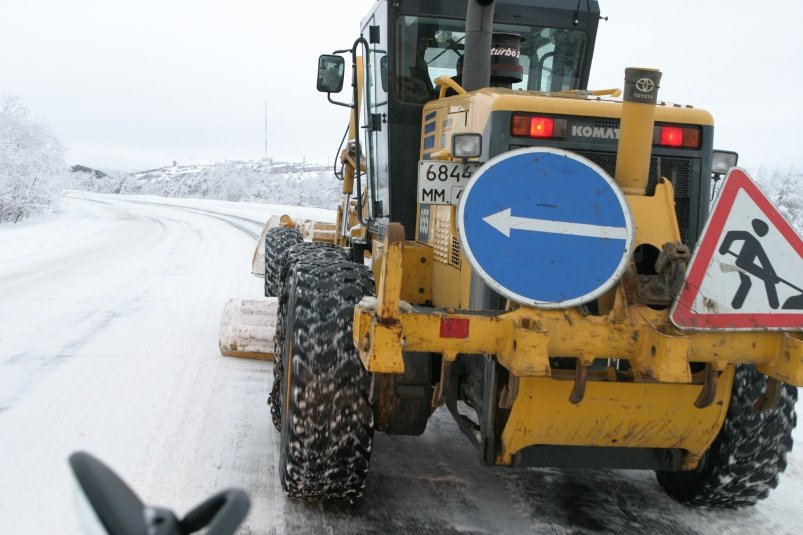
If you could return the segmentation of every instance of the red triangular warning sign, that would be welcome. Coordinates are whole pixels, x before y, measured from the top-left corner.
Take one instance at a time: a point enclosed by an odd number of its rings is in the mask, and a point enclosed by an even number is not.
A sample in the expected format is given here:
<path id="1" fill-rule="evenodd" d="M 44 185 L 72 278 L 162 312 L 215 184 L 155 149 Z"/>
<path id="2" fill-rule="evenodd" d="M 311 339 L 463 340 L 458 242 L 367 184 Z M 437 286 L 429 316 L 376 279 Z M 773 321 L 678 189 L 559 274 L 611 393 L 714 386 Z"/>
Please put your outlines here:
<path id="1" fill-rule="evenodd" d="M 803 331 L 803 240 L 761 191 L 744 170 L 735 167 L 728 174 L 715 201 L 708 221 L 691 258 L 683 287 L 670 312 L 671 321 L 680 329 L 701 330 L 778 330 Z"/>

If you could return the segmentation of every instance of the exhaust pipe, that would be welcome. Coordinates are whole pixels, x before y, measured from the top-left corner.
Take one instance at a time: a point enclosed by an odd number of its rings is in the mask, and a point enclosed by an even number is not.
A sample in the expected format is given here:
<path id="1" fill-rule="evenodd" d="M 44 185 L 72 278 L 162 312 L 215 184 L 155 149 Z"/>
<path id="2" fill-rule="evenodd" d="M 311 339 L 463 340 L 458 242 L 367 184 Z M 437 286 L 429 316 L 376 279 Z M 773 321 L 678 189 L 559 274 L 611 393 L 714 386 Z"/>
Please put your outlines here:
<path id="1" fill-rule="evenodd" d="M 469 0 L 466 21 L 466 41 L 463 62 L 462 85 L 467 92 L 490 86 L 490 71 L 493 21 L 495 4 L 493 0 Z"/>
<path id="2" fill-rule="evenodd" d="M 656 69 L 627 68 L 625 72 L 625 83 L 619 141 L 617 152 L 615 180 L 625 194 L 645 195 L 649 176 L 649 169 L 653 138 L 655 110 L 659 85 L 662 73 Z"/>

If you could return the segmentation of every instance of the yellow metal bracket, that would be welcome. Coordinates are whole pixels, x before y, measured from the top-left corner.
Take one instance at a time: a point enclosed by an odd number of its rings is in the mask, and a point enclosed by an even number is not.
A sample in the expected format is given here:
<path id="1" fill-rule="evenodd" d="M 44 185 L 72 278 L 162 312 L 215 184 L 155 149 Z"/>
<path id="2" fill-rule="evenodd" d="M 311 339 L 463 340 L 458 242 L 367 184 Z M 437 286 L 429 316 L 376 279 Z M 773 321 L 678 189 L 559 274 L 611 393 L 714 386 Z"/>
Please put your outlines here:
<path id="1" fill-rule="evenodd" d="M 571 95 L 575 95 L 583 97 L 587 97 L 608 96 L 614 98 L 621 96 L 622 92 L 620 88 L 608 88 L 610 89 L 588 90 L 567 90 L 557 93 L 558 96 Z"/>
<path id="2" fill-rule="evenodd" d="M 513 463 L 515 454 L 530 445 L 559 445 L 649 448 L 678 448 L 686 450 L 684 469 L 694 468 L 721 428 L 727 409 L 735 367 L 731 366 L 717 376 L 712 402 L 705 408 L 691 408 L 701 389 L 699 384 L 668 384 L 629 382 L 587 381 L 585 388 L 583 402 L 577 403 L 571 398 L 575 389 L 573 381 L 534 377 L 519 378 L 518 395 L 501 436 L 501 444 L 496 463 L 508 465 Z"/>
<path id="3" fill-rule="evenodd" d="M 439 98 L 444 98 L 448 89 L 452 89 L 457 94 L 465 94 L 466 90 L 450 77 L 448 76 L 440 76 L 435 79 L 435 84 L 440 87 L 439 94 Z"/>
<path id="4" fill-rule="evenodd" d="M 691 341 L 688 337 L 670 334 L 665 334 L 654 329 L 644 329 L 639 332 L 644 336 L 638 345 L 638 349 L 630 357 L 630 365 L 648 376 L 661 380 L 671 380 L 671 382 L 686 383 L 691 382 L 691 373 L 689 365 L 689 357 L 691 345 Z"/>
<path id="5" fill-rule="evenodd" d="M 401 288 L 400 299 L 408 303 L 421 304 L 432 300 L 432 274 L 433 252 L 432 248 L 413 241 L 404 241 L 401 255 Z M 371 250 L 373 271 L 377 288 L 381 285 L 384 277 L 385 243 L 375 240 Z"/>
<path id="6" fill-rule="evenodd" d="M 797 386 L 803 386 L 803 333 L 775 333 L 781 335 L 778 346 L 779 346 L 774 358 L 763 364 L 757 367 L 760 372 L 789 384 Z"/>
<path id="7" fill-rule="evenodd" d="M 361 309 L 359 305 L 355 308 L 355 319 L 354 340 L 366 368 L 370 370 L 383 366 L 387 373 L 403 373 L 404 367 L 402 354 L 403 348 L 402 325 L 399 318 L 401 298 L 404 236 L 404 227 L 398 223 L 391 223 L 385 235 L 383 253 L 384 259 L 381 264 L 376 306 L 368 320 L 370 324 L 366 329 L 358 331 L 357 327 L 358 323 L 357 311 Z"/>
<path id="8" fill-rule="evenodd" d="M 635 374 L 663 383 L 691 384 L 690 362 L 712 363 L 712 370 L 722 371 L 730 364 L 756 364 L 761 372 L 796 386 L 803 386 L 803 343 L 799 333 L 758 332 L 739 332 L 721 333 L 709 332 L 681 333 L 672 326 L 665 310 L 654 310 L 644 306 L 627 306 L 621 287 L 617 288 L 612 309 L 606 316 L 584 315 L 580 310 L 546 310 L 523 307 L 496 315 L 422 307 L 395 313 L 389 309 L 397 303 L 388 293 L 399 283 L 383 282 L 380 286 L 380 301 L 375 308 L 362 305 L 355 307 L 354 338 L 368 372 L 401 373 L 404 369 L 401 351 L 453 354 L 478 354 L 495 355 L 501 365 L 520 377 L 550 376 L 549 356 L 573 357 L 588 367 L 598 358 L 628 359 Z M 394 262 L 389 256 L 383 265 L 384 276 L 400 280 L 401 276 L 392 266 Z"/>

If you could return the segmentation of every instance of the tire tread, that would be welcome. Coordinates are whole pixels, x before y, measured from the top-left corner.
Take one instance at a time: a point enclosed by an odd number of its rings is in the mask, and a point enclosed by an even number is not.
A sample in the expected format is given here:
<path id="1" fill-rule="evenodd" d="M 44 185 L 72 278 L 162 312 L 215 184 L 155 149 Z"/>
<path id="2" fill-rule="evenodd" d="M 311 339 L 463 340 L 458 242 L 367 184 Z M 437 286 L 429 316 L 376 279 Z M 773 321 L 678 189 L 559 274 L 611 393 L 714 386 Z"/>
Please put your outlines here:
<path id="1" fill-rule="evenodd" d="M 373 412 L 368 398 L 370 379 L 353 344 L 353 307 L 364 295 L 374 295 L 374 285 L 370 270 L 364 266 L 341 260 L 326 259 L 322 262 L 298 262 L 291 271 L 286 314 L 286 332 L 284 364 L 291 366 L 290 385 L 282 394 L 288 396 L 288 414 L 282 415 L 281 430 L 280 476 L 285 493 L 292 497 L 318 501 L 355 500 L 361 497 L 367 475 L 373 436 Z M 282 376 L 282 386 L 288 379 Z"/>
<path id="2" fill-rule="evenodd" d="M 783 384 L 778 407 L 760 414 L 753 411 L 752 405 L 766 387 L 767 378 L 752 366 L 743 365 L 736 368 L 731 398 L 726 418 L 722 428 L 697 470 L 685 472 L 657 472 L 657 480 L 667 493 L 677 500 L 688 505 L 724 508 L 731 508 L 753 505 L 768 496 L 770 490 L 777 486 L 779 476 L 786 467 L 786 456 L 792 448 L 792 432 L 796 424 L 795 404 L 797 399 L 797 387 Z"/>

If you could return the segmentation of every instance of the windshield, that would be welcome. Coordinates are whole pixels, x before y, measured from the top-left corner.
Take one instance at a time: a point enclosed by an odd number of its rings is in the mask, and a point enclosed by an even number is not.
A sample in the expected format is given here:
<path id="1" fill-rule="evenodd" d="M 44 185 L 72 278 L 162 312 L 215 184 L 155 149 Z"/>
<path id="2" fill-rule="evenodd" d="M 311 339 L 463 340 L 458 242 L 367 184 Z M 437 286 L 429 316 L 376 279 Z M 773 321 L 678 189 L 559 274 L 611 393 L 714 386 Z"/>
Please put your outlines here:
<path id="1" fill-rule="evenodd" d="M 422 103 L 437 97 L 437 92 L 434 81 L 438 76 L 458 77 L 458 61 L 463 55 L 465 44 L 465 22 L 461 20 L 409 16 L 399 18 L 400 46 L 397 63 L 397 87 L 400 100 L 413 103 Z M 585 32 L 577 30 L 508 24 L 494 24 L 494 31 L 521 35 L 519 63 L 523 71 L 523 81 L 512 84 L 512 88 L 548 92 L 579 88 L 587 39 Z"/>

